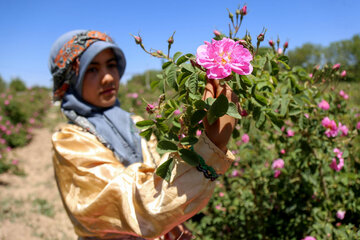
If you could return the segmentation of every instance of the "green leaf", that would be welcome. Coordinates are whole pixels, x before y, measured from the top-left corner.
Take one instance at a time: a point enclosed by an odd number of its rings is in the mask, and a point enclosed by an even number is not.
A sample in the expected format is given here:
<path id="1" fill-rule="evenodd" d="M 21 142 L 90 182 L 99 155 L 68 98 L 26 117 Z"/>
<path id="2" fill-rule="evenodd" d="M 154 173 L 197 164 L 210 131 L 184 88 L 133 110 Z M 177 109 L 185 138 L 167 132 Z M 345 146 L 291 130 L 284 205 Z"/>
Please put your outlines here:
<path id="1" fill-rule="evenodd" d="M 185 84 L 188 89 L 190 92 L 191 93 L 195 94 L 197 91 L 197 85 L 198 77 L 196 73 L 193 73 L 189 78 Z"/>
<path id="2" fill-rule="evenodd" d="M 281 56 L 277 59 L 287 64 L 289 64 L 289 58 L 287 56 L 283 55 Z"/>
<path id="3" fill-rule="evenodd" d="M 275 114 L 276 113 L 271 112 L 267 112 L 266 114 L 270 119 L 274 125 L 278 127 L 278 130 L 282 131 L 280 129 L 284 124 L 284 122 L 278 118 Z"/>
<path id="4" fill-rule="evenodd" d="M 189 60 L 189 58 L 193 56 L 193 55 L 189 53 L 190 54 L 186 54 L 182 56 L 178 59 L 176 63 L 178 66 L 185 62 Z"/>
<path id="5" fill-rule="evenodd" d="M 302 113 L 302 110 L 297 108 L 295 109 L 291 109 L 293 110 L 289 111 L 289 115 L 292 116 L 298 115 L 298 114 Z"/>
<path id="6" fill-rule="evenodd" d="M 289 70 L 291 69 L 289 65 L 284 62 L 280 60 L 277 61 L 281 63 L 282 63 L 288 71 Z"/>
<path id="7" fill-rule="evenodd" d="M 161 80 L 155 80 L 151 82 L 150 85 L 151 89 L 155 89 L 158 85 L 159 87 L 159 84 Z"/>
<path id="8" fill-rule="evenodd" d="M 266 106 L 268 104 L 267 99 L 263 96 L 259 94 L 254 93 L 256 94 L 253 95 L 255 100 L 262 105 Z"/>
<path id="9" fill-rule="evenodd" d="M 244 83 L 247 87 L 251 87 L 252 85 L 252 83 L 247 76 L 243 75 L 241 76 L 240 77 L 240 81 Z"/>
<path id="10" fill-rule="evenodd" d="M 176 52 L 173 56 L 173 61 L 175 62 L 177 58 L 179 58 L 182 54 L 182 52 Z"/>
<path id="11" fill-rule="evenodd" d="M 196 72 L 196 69 L 190 64 L 182 64 L 181 66 L 182 72 L 187 72 L 191 73 L 191 74 Z"/>
<path id="12" fill-rule="evenodd" d="M 231 102 L 230 101 L 228 109 L 226 113 L 228 115 L 235 118 L 240 119 L 242 118 L 238 111 L 238 109 L 235 103 Z"/>
<path id="13" fill-rule="evenodd" d="M 207 104 L 206 105 L 205 101 L 201 100 L 197 100 L 194 104 L 197 109 L 201 110 L 205 109 Z"/>
<path id="14" fill-rule="evenodd" d="M 242 120 L 242 126 L 245 132 L 248 133 L 250 131 L 250 127 L 251 123 L 249 118 L 246 118 Z"/>
<path id="15" fill-rule="evenodd" d="M 261 112 L 259 117 L 257 121 L 256 120 L 255 128 L 256 126 L 259 130 L 260 129 L 264 126 L 266 118 L 265 119 L 265 115 L 264 112 Z"/>
<path id="16" fill-rule="evenodd" d="M 279 71 L 279 67 L 277 63 L 275 61 L 271 60 L 271 65 L 272 69 L 271 74 L 273 76 L 277 75 Z"/>
<path id="17" fill-rule="evenodd" d="M 153 131 L 153 128 L 148 128 L 150 129 L 147 129 L 141 132 L 139 135 L 143 137 L 148 141 L 149 141 Z"/>
<path id="18" fill-rule="evenodd" d="M 180 156 L 184 161 L 192 166 L 198 166 L 200 161 L 198 155 L 194 152 L 190 150 L 186 149 L 180 149 L 179 152 Z"/>
<path id="19" fill-rule="evenodd" d="M 170 61 L 166 62 L 162 65 L 162 69 L 164 70 L 172 64 L 172 63 L 173 62 Z"/>
<path id="20" fill-rule="evenodd" d="M 288 96 L 285 96 L 281 101 L 280 114 L 281 116 L 285 116 L 287 112 L 289 103 L 290 103 L 290 100 Z"/>
<path id="21" fill-rule="evenodd" d="M 164 140 L 162 140 L 158 142 L 157 149 L 160 154 L 162 154 L 168 152 L 174 152 L 178 151 L 178 148 L 176 144 L 170 141 Z"/>
<path id="22" fill-rule="evenodd" d="M 177 90 L 177 83 L 176 79 L 177 81 L 176 72 L 176 67 L 173 63 L 170 67 L 169 71 L 167 75 L 166 82 L 167 80 L 168 85 L 176 90 Z"/>
<path id="23" fill-rule="evenodd" d="M 170 158 L 162 164 L 156 169 L 156 174 L 168 182 L 169 182 L 171 177 L 171 173 L 173 169 L 174 165 L 174 159 L 172 158 Z"/>
<path id="24" fill-rule="evenodd" d="M 154 125 L 156 123 L 152 120 L 142 120 L 144 121 L 140 121 L 136 123 L 136 126 L 140 129 L 148 128 L 149 127 Z"/>
<path id="25" fill-rule="evenodd" d="M 156 125 L 158 129 L 164 133 L 168 132 L 169 131 L 169 127 L 163 122 L 156 122 Z"/>
<path id="26" fill-rule="evenodd" d="M 170 108 L 168 109 L 164 112 L 164 116 L 167 118 L 177 109 L 174 108 Z"/>
<path id="27" fill-rule="evenodd" d="M 204 110 L 199 110 L 195 111 L 191 116 L 191 120 L 190 118 L 191 124 L 193 126 L 197 125 L 199 121 L 203 119 L 206 115 L 207 112 Z"/>
<path id="28" fill-rule="evenodd" d="M 198 140 L 196 137 L 192 136 L 189 136 L 185 137 L 180 140 L 181 144 L 186 145 L 191 145 L 195 144 Z"/>
<path id="29" fill-rule="evenodd" d="M 227 110 L 228 110 L 229 104 L 228 99 L 222 94 L 220 94 L 220 95 L 211 106 L 207 113 L 207 119 L 210 125 L 211 125 L 220 117 L 226 114 Z"/>

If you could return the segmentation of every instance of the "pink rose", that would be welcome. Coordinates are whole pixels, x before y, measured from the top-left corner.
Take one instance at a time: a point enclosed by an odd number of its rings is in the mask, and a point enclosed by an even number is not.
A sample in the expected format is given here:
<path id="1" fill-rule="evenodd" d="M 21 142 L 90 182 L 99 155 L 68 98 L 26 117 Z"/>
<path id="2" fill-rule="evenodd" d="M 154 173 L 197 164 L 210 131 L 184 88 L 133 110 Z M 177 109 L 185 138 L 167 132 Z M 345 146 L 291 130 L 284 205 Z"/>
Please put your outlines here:
<path id="1" fill-rule="evenodd" d="M 290 129 L 288 129 L 287 132 L 287 136 L 289 137 L 293 137 L 295 133 L 293 133 L 295 132 Z"/>
<path id="2" fill-rule="evenodd" d="M 304 116 L 308 119 L 309 118 L 309 114 L 307 113 L 305 113 Z"/>
<path id="3" fill-rule="evenodd" d="M 326 128 L 325 135 L 330 138 L 331 137 L 336 137 L 338 134 L 338 129 L 335 121 L 333 120 L 331 120 L 327 117 L 325 117 L 322 121 L 322 125 Z"/>
<path id="4" fill-rule="evenodd" d="M 360 120 L 358 123 L 357 121 L 356 129 L 360 130 Z"/>
<path id="5" fill-rule="evenodd" d="M 341 132 L 341 136 L 347 136 L 348 134 L 348 129 L 346 125 L 342 125 L 340 121 L 338 125 L 338 130 L 342 131 Z"/>
<path id="6" fill-rule="evenodd" d="M 175 116 L 177 116 L 181 114 L 181 111 L 178 109 L 177 109 L 173 112 Z"/>
<path id="7" fill-rule="evenodd" d="M 311 236 L 306 236 L 306 237 L 301 240 L 316 240 L 316 238 Z"/>
<path id="8" fill-rule="evenodd" d="M 346 70 L 343 70 L 340 75 L 342 76 L 340 77 L 346 77 L 347 73 Z"/>
<path id="9" fill-rule="evenodd" d="M 309 77 L 312 78 L 313 76 L 312 72 L 311 74 L 310 72 Z"/>
<path id="10" fill-rule="evenodd" d="M 333 65 L 332 69 L 336 71 L 339 70 L 339 69 L 341 65 L 338 63 Z"/>
<path id="11" fill-rule="evenodd" d="M 224 38 L 219 41 L 212 39 L 212 43 L 205 41 L 205 45 L 198 46 L 196 57 L 196 62 L 207 70 L 206 74 L 209 79 L 222 79 L 228 77 L 233 71 L 240 75 L 247 75 L 252 72 L 253 68 L 250 62 L 253 59 L 251 54 L 248 49 L 245 48 L 237 42 L 228 38 Z"/>
<path id="12" fill-rule="evenodd" d="M 225 194 L 222 192 L 220 192 L 219 195 L 220 197 L 224 197 Z"/>
<path id="13" fill-rule="evenodd" d="M 349 97 L 343 90 L 340 90 L 339 94 L 343 99 L 347 100 Z"/>
<path id="14" fill-rule="evenodd" d="M 146 110 L 149 114 L 153 113 L 153 111 L 155 107 L 154 105 L 150 104 L 148 104 L 146 108 Z"/>
<path id="15" fill-rule="evenodd" d="M 215 36 L 221 36 L 221 34 L 218 30 L 214 30 L 213 32 Z"/>
<path id="16" fill-rule="evenodd" d="M 346 211 L 344 211 L 338 210 L 336 214 L 337 218 L 341 220 L 343 220 L 345 216 Z"/>
<path id="17" fill-rule="evenodd" d="M 282 48 L 278 48 L 277 52 L 279 53 L 277 54 L 282 54 L 283 52 Z"/>
<path id="18" fill-rule="evenodd" d="M 232 177 L 236 177 L 240 175 L 239 171 L 235 169 L 235 170 L 232 171 L 231 176 Z"/>
<path id="19" fill-rule="evenodd" d="M 244 133 L 246 134 L 243 134 L 242 138 L 242 142 L 244 143 L 248 143 L 249 142 L 249 138 L 248 134 Z"/>
<path id="20" fill-rule="evenodd" d="M 201 130 L 197 130 L 196 132 L 196 136 L 200 137 L 199 136 L 203 133 L 202 132 Z"/>
<path id="21" fill-rule="evenodd" d="M 272 169 L 279 169 L 284 168 L 284 163 L 283 159 L 279 159 L 281 158 L 277 159 L 272 163 Z"/>
<path id="22" fill-rule="evenodd" d="M 285 149 L 281 149 L 280 152 L 281 154 L 285 154 L 286 153 Z"/>
<path id="23" fill-rule="evenodd" d="M 328 102 L 324 100 L 322 100 L 318 105 L 318 107 L 324 110 L 328 110 L 330 107 Z"/>
<path id="24" fill-rule="evenodd" d="M 342 158 L 343 152 L 342 152 L 337 148 L 336 147 L 333 151 L 335 154 L 336 152 L 336 157 L 333 158 L 331 163 L 330 166 L 332 169 L 338 172 L 339 171 L 344 167 L 344 159 Z M 339 163 L 337 163 L 337 158 L 339 161 Z"/>
<path id="25" fill-rule="evenodd" d="M 275 170 L 274 173 L 274 178 L 278 178 L 280 176 L 281 172 L 280 170 Z"/>

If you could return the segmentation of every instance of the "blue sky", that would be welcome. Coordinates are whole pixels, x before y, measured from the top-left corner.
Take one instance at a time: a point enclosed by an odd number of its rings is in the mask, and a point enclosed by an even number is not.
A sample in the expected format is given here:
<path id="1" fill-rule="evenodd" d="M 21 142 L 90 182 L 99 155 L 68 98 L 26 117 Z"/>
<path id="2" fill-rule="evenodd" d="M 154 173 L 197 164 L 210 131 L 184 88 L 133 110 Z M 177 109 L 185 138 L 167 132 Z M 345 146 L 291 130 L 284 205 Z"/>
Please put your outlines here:
<path id="1" fill-rule="evenodd" d="M 162 63 L 158 59 L 151 57 L 143 52 L 134 42 L 130 34 L 141 34 L 145 47 L 166 52 L 168 37 L 176 30 L 172 52 L 195 53 L 198 46 L 211 39 L 215 29 L 228 33 L 228 14 L 226 8 L 234 12 L 239 5 L 248 4 L 248 14 L 244 19 L 239 35 L 243 36 L 248 29 L 254 40 L 264 27 L 268 29 L 265 38 L 264 46 L 270 38 L 275 41 L 279 35 L 282 42 L 288 41 L 290 50 L 307 42 L 328 46 L 332 42 L 351 38 L 354 34 L 360 34 L 360 0 L 294 0 L 290 1 L 280 0 L 249 0 L 245 1 L 225 0 L 185 0 L 181 1 L 161 0 L 157 1 L 141 0 L 125 1 L 121 0 L 95 1 L 88 0 L 36 1 L 14 0 L 10 1 L 0 0 L 0 33 L 0 74 L 8 83 L 12 77 L 20 77 L 29 86 L 37 85 L 50 87 L 52 83 L 47 64 L 51 45 L 59 36 L 68 31 L 76 29 L 89 29 L 102 31 L 108 33 L 123 50 L 127 58 L 127 68 L 122 81 L 125 81 L 135 74 L 139 74 L 149 69 L 160 69 Z"/>

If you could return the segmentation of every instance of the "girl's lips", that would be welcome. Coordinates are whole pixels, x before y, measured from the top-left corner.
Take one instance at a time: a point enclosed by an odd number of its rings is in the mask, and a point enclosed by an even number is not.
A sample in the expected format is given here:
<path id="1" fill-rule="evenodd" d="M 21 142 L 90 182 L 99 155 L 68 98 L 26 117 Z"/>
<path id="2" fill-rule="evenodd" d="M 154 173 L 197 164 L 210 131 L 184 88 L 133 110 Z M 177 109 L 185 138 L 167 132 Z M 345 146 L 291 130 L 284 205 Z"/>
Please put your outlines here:
<path id="1" fill-rule="evenodd" d="M 100 92 L 100 95 L 115 94 L 115 88 L 111 88 Z"/>

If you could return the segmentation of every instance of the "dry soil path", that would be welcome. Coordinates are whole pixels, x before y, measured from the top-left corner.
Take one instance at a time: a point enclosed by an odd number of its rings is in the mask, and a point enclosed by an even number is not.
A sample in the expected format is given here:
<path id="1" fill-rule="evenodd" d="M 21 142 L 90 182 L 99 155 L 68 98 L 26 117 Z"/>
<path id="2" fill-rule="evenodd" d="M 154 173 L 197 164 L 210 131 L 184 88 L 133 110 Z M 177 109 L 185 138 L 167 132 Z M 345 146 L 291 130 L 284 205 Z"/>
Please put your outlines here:
<path id="1" fill-rule="evenodd" d="M 56 185 L 52 165 L 52 158 L 51 141 L 52 129 L 43 127 L 34 130 L 34 136 L 30 144 L 22 148 L 15 149 L 12 154 L 14 158 L 19 160 L 19 167 L 24 170 L 26 176 L 18 176 L 10 174 L 0 174 L 0 240 L 38 240 L 42 239 L 55 240 L 68 240 L 77 239 L 73 231 L 72 226 L 63 208 Z M 46 120 L 55 121 L 59 116 L 54 110 L 50 110 Z"/>

